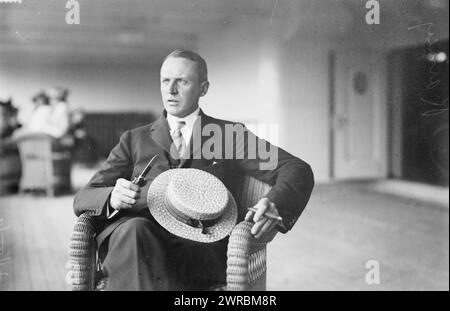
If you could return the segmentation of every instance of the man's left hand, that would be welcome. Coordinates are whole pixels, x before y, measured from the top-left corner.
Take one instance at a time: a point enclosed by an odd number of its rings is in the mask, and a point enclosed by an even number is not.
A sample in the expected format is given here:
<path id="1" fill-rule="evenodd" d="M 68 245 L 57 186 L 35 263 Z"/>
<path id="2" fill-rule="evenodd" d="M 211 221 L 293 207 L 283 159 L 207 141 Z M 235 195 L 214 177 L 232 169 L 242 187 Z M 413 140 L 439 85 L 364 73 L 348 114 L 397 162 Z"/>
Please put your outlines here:
<path id="1" fill-rule="evenodd" d="M 280 215 L 279 214 L 274 203 L 267 198 L 262 198 L 254 207 L 256 210 L 256 212 L 250 211 L 246 214 L 245 219 L 247 222 L 252 220 L 256 223 L 252 226 L 251 232 L 257 239 L 269 237 L 270 241 L 274 237 L 277 232 L 277 229 L 275 229 L 275 225 L 279 222 L 277 220 L 269 218 L 264 216 L 264 213 L 270 212 L 276 215 Z M 273 236 L 268 237 L 272 234 Z"/>

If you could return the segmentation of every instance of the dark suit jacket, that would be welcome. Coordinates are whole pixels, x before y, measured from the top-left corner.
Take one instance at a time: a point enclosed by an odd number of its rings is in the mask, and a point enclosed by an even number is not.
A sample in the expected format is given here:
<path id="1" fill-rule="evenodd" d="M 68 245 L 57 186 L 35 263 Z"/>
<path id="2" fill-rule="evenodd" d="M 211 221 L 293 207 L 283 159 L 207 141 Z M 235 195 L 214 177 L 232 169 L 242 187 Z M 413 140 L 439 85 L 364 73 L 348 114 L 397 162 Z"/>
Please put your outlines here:
<path id="1" fill-rule="evenodd" d="M 126 131 L 121 137 L 119 143 L 114 147 L 105 163 L 89 182 L 86 187 L 77 193 L 74 200 L 74 210 L 76 215 L 87 212 L 104 220 L 106 203 L 117 179 L 122 178 L 130 180 L 141 172 L 153 155 L 159 155 L 152 168 L 146 178 L 148 182 L 141 190 L 141 196 L 132 212 L 138 214 L 147 211 L 146 194 L 149 186 L 153 179 L 161 173 L 174 167 L 187 168 L 197 168 L 213 173 L 233 192 L 233 183 L 239 175 L 250 175 L 273 186 L 266 197 L 276 204 L 278 210 L 283 219 L 284 228 L 280 230 L 284 233 L 292 227 L 304 209 L 309 199 L 314 183 L 312 170 L 308 164 L 278 147 L 278 162 L 274 170 L 260 170 L 259 164 L 268 161 L 263 159 L 250 156 L 247 150 L 250 139 L 256 139 L 261 146 L 276 148 L 247 130 L 244 136 L 233 135 L 233 141 L 228 137 L 222 137 L 222 154 L 212 159 L 205 159 L 205 157 L 185 159 L 180 161 L 172 158 L 169 153 L 172 140 L 169 133 L 169 128 L 166 118 L 166 111 L 160 118 L 149 125 Z M 220 128 L 225 134 L 225 127 L 237 125 L 237 123 L 213 118 L 200 111 L 200 117 L 194 125 L 194 136 L 196 130 L 203 130 L 206 125 L 212 125 L 214 129 Z M 226 148 L 231 146 L 236 150 L 235 156 L 240 151 L 244 151 L 243 158 L 224 159 Z M 202 136 L 201 144 L 192 144 L 192 137 L 190 146 L 191 155 L 195 155 L 204 144 L 214 133 L 209 136 Z"/>

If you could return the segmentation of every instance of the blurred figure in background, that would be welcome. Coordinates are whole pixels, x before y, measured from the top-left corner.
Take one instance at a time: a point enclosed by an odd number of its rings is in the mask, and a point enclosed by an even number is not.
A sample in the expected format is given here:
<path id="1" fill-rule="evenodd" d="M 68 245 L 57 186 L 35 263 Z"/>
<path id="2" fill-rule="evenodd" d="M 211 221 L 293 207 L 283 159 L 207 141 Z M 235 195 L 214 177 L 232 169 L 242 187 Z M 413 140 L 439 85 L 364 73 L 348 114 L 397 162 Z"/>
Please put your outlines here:
<path id="1" fill-rule="evenodd" d="M 17 110 L 13 105 L 11 99 L 4 101 L 0 101 L 0 195 L 17 192 L 21 175 L 21 164 L 18 150 L 15 143 L 12 139 L 12 134 L 21 126 L 17 120 Z"/>
<path id="2" fill-rule="evenodd" d="M 52 196 L 56 193 L 67 192 L 71 191 L 71 171 L 73 152 L 75 141 L 71 128 L 71 112 L 67 102 L 68 90 L 61 87 L 53 87 L 39 93 L 32 98 L 34 106 L 28 119 L 24 120 L 23 128 L 13 134 L 13 139 L 18 148 L 22 164 L 22 176 L 20 180 L 20 192 L 31 191 L 44 190 L 46 194 Z"/>
<path id="3" fill-rule="evenodd" d="M 34 109 L 28 121 L 25 123 L 23 128 L 19 134 L 32 133 L 40 133 L 47 134 L 55 138 L 61 138 L 68 133 L 71 124 L 70 117 L 70 110 L 67 101 L 67 97 L 69 92 L 67 89 L 60 87 L 52 87 L 45 91 L 39 93 L 33 97 Z"/>
<path id="4" fill-rule="evenodd" d="M 0 141 L 3 142 L 7 139 L 13 134 L 16 129 L 20 127 L 20 125 L 17 120 L 17 109 L 12 104 L 12 100 L 10 99 L 7 101 L 0 101 Z"/>
<path id="5" fill-rule="evenodd" d="M 70 132 L 73 136 L 75 140 L 75 145 L 77 145 L 81 143 L 87 139 L 87 133 L 85 129 L 84 123 L 85 115 L 84 111 L 80 108 L 76 108 L 71 111 L 71 123 Z"/>
<path id="6" fill-rule="evenodd" d="M 71 111 L 68 104 L 67 99 L 69 93 L 68 89 L 61 87 L 51 87 L 45 91 L 41 91 L 33 97 L 34 108 L 30 116 L 24 122 L 23 128 L 16 132 L 13 136 L 17 139 L 21 137 L 36 134 L 46 134 L 56 139 L 60 145 L 70 148 L 74 146 L 74 138 L 71 132 L 72 125 L 71 116 Z"/>

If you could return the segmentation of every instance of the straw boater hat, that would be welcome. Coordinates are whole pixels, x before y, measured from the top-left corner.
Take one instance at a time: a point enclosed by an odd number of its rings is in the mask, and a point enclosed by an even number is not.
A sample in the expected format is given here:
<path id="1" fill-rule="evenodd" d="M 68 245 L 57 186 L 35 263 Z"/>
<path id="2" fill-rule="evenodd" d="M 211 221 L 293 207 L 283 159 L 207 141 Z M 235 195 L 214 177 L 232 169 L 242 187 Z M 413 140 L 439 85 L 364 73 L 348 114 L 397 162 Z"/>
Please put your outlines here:
<path id="1" fill-rule="evenodd" d="M 147 202 L 151 213 L 157 222 L 167 230 L 173 234 L 183 238 L 205 243 L 218 241 L 230 234 L 237 221 L 237 206 L 233 197 L 221 181 L 213 175 L 198 169 L 173 169 L 163 172 L 154 179 L 149 188 L 147 196 Z"/>

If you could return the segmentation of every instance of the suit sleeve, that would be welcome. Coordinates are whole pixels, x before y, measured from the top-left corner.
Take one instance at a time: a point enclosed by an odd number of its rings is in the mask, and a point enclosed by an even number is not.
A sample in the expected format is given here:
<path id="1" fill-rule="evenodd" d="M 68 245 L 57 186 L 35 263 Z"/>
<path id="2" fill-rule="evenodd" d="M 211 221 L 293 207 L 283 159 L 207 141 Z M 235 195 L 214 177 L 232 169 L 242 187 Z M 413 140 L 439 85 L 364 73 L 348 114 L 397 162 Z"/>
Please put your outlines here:
<path id="1" fill-rule="evenodd" d="M 133 169 L 133 164 L 130 147 L 130 132 L 126 131 L 120 138 L 119 142 L 111 151 L 106 161 L 101 168 L 92 178 L 85 187 L 76 194 L 74 200 L 74 211 L 77 216 L 86 212 L 94 216 L 106 216 L 105 206 L 114 187 L 117 179 L 121 178 L 130 179 Z"/>
<path id="2" fill-rule="evenodd" d="M 246 134 L 240 138 L 235 136 L 237 154 L 240 152 L 244 153 L 243 159 L 237 159 L 238 166 L 243 173 L 254 177 L 271 185 L 272 189 L 267 193 L 266 197 L 275 204 L 280 215 L 283 219 L 283 226 L 279 226 L 279 230 L 284 233 L 291 229 L 304 210 L 309 200 L 314 184 L 314 176 L 310 165 L 282 149 L 275 146 L 264 140 L 259 138 L 250 131 L 246 129 Z M 243 147 L 245 150 L 238 150 Z"/>

